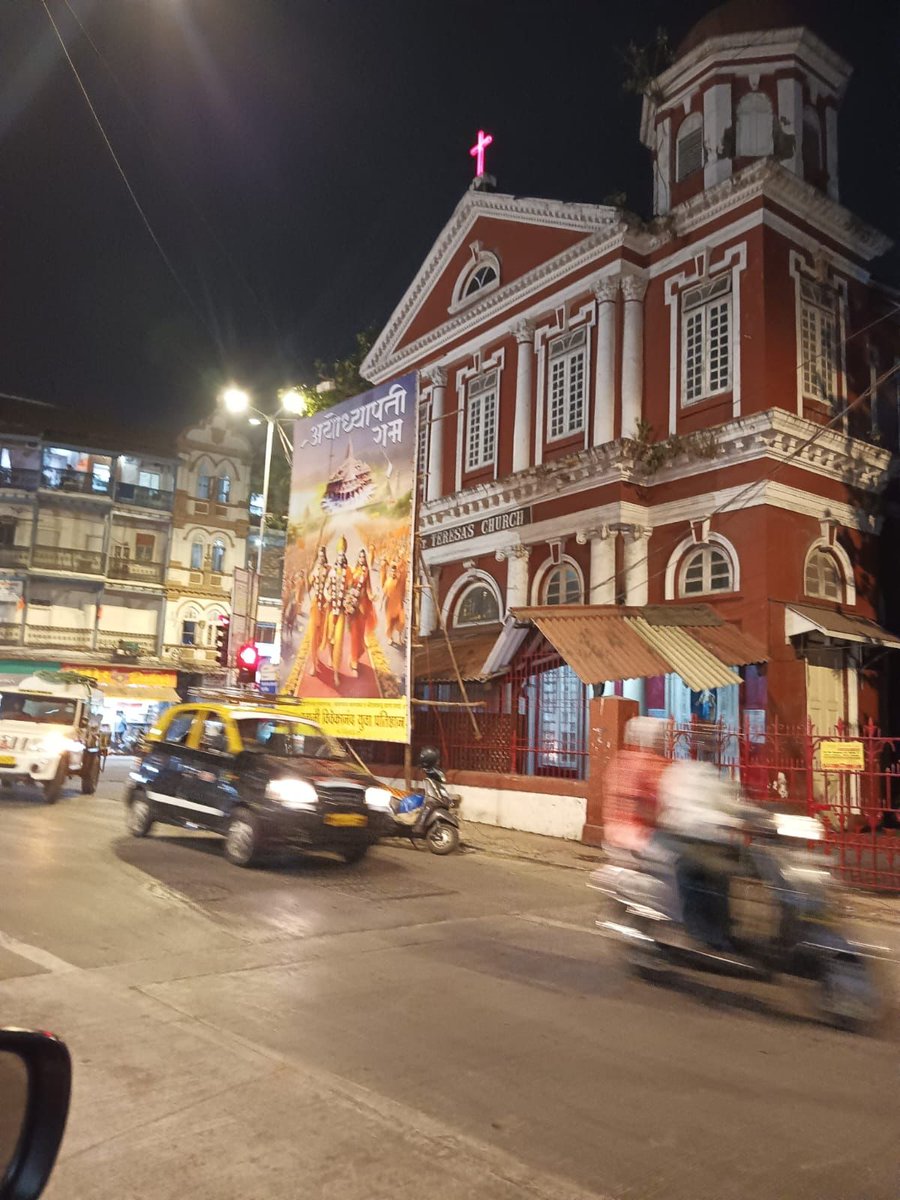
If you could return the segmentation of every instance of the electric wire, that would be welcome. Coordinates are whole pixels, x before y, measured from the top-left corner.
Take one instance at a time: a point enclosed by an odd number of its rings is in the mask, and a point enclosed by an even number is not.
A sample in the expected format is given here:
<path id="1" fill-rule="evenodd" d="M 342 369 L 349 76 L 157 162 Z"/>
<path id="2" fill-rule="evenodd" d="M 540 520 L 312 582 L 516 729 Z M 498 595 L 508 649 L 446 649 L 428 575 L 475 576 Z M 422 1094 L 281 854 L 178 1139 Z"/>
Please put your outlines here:
<path id="1" fill-rule="evenodd" d="M 109 154 L 146 231 L 170 274 L 213 343 L 217 343 L 215 332 L 184 282 L 154 229 L 147 214 L 142 205 L 114 148 L 71 55 L 46 0 L 39 0 L 45 12 L 84 100 Z"/>
<path id="2" fill-rule="evenodd" d="M 244 287 L 269 324 L 273 332 L 280 338 L 281 334 L 271 310 L 265 303 L 243 272 L 226 244 L 190 192 L 180 173 L 167 160 L 163 149 L 122 82 L 69 1 L 63 0 L 64 5 L 78 26 L 85 39 L 116 88 L 147 139 L 161 164 L 176 183 L 189 206 L 203 226 L 240 284 Z"/>

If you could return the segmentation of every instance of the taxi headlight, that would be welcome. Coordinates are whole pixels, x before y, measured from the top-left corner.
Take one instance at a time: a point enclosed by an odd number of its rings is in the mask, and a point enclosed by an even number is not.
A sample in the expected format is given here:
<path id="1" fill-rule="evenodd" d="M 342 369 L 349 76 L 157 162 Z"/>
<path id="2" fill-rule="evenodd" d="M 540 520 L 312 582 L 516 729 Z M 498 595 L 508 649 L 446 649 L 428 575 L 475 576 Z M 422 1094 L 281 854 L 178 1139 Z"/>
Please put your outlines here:
<path id="1" fill-rule="evenodd" d="M 266 788 L 266 797 L 289 809 L 313 811 L 318 807 L 318 798 L 315 788 L 307 781 L 291 777 L 285 778 L 276 778 L 269 781 Z"/>
<path id="2" fill-rule="evenodd" d="M 390 811 L 392 796 L 391 792 L 386 788 L 375 786 L 369 786 L 365 792 L 365 799 L 367 806 L 374 810 L 383 811 Z"/>

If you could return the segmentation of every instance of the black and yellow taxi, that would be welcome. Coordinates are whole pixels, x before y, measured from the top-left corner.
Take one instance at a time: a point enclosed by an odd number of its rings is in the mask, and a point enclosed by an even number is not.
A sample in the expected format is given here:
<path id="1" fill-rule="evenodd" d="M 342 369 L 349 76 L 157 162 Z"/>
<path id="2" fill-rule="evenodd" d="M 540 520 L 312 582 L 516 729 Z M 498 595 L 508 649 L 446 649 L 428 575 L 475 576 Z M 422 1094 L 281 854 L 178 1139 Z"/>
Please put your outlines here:
<path id="1" fill-rule="evenodd" d="M 239 866 L 249 866 L 267 851 L 332 850 L 351 863 L 363 858 L 377 834 L 370 821 L 370 804 L 380 798 L 373 795 L 372 778 L 365 775 L 341 744 L 289 705 L 198 701 L 172 707 L 148 736 L 144 754 L 132 776 L 126 796 L 128 830 L 137 837 L 148 835 L 155 821 L 224 834 L 226 858 Z"/>

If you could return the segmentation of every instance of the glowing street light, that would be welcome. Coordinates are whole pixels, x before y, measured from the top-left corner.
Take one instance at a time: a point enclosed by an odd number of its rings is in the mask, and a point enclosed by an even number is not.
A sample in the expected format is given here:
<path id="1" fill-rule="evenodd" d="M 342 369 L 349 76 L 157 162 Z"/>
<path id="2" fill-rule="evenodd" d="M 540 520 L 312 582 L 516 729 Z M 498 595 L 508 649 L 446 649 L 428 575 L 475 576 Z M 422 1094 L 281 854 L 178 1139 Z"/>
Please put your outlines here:
<path id="1" fill-rule="evenodd" d="M 306 411 L 308 404 L 307 398 L 301 390 L 295 387 L 282 391 L 279 396 L 282 410 L 287 413 L 294 416 L 302 416 Z"/>
<path id="2" fill-rule="evenodd" d="M 285 389 L 278 394 L 279 410 L 274 415 L 264 412 L 252 404 L 250 394 L 245 390 L 233 384 L 223 388 L 219 398 L 227 412 L 233 415 L 246 415 L 249 424 L 255 426 L 266 423 L 266 431 L 262 500 L 262 507 L 257 555 L 257 574 L 261 574 L 263 545 L 268 514 L 268 500 L 274 432 L 278 421 L 286 415 L 301 416 L 307 411 L 308 399 L 302 390 L 296 387 Z"/>
<path id="3" fill-rule="evenodd" d="M 250 398 L 248 393 L 243 389 L 233 384 L 224 389 L 221 395 L 221 399 L 227 411 L 233 414 L 241 414 L 247 412 L 250 407 Z"/>

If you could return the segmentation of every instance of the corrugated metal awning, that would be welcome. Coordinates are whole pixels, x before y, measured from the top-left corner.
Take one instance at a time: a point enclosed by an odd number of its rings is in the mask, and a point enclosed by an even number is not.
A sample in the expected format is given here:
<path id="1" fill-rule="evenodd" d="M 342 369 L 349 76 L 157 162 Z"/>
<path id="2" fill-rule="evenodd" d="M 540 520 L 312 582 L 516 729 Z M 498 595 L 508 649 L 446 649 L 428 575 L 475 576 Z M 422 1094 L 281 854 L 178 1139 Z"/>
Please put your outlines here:
<path id="1" fill-rule="evenodd" d="M 809 632 L 816 632 L 837 640 L 900 649 L 900 637 L 884 629 L 876 623 L 865 618 L 849 615 L 819 606 L 794 604 L 786 606 L 785 632 L 788 638 Z"/>
<path id="2" fill-rule="evenodd" d="M 684 627 L 669 624 L 653 626 L 640 616 L 626 619 L 631 627 L 664 657 L 676 674 L 692 689 L 698 691 L 708 688 L 727 686 L 740 682 L 740 676 L 704 646 Z"/>
<path id="3" fill-rule="evenodd" d="M 601 681 L 667 674 L 672 668 L 666 659 L 618 614 L 607 609 L 576 606 L 555 606 L 514 610 L 513 616 L 520 621 L 531 621 L 585 684 L 593 684 Z"/>
<path id="4" fill-rule="evenodd" d="M 479 681 L 486 677 L 485 664 L 503 629 L 503 625 L 492 623 L 464 633 L 453 631 L 450 636 L 454 656 L 462 679 L 467 682 Z M 413 647 L 414 678 L 439 682 L 455 681 L 457 677 L 447 640 L 443 633 L 436 633 Z"/>
<path id="5" fill-rule="evenodd" d="M 637 608 L 616 606 L 550 606 L 516 609 L 511 616 L 517 623 L 532 622 L 584 683 L 593 684 L 610 680 L 676 674 L 693 690 L 732 685 L 741 681 L 733 666 L 767 660 L 765 648 L 719 616 L 709 605 L 678 605 Z"/>

